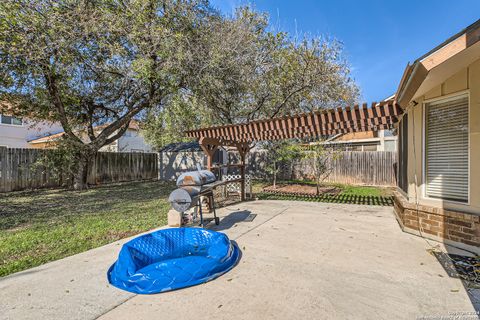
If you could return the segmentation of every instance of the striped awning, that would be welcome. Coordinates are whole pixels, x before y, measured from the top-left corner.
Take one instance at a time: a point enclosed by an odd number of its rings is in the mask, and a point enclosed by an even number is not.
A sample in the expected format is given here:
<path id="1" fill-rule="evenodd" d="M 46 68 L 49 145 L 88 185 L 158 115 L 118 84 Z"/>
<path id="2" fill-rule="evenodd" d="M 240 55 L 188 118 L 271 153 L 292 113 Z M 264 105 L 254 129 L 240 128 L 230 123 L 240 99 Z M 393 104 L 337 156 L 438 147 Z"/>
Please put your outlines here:
<path id="1" fill-rule="evenodd" d="M 383 129 L 390 129 L 398 120 L 403 110 L 393 101 L 386 101 L 378 103 L 372 103 L 370 108 L 365 104 L 358 106 L 325 110 L 291 116 L 260 120 L 240 124 L 217 126 L 186 131 L 186 135 L 191 138 L 210 138 L 222 141 L 246 142 L 247 143 L 257 141 L 289 139 L 293 138 L 320 137 L 324 137 L 342 133 L 365 131 L 375 131 Z"/>

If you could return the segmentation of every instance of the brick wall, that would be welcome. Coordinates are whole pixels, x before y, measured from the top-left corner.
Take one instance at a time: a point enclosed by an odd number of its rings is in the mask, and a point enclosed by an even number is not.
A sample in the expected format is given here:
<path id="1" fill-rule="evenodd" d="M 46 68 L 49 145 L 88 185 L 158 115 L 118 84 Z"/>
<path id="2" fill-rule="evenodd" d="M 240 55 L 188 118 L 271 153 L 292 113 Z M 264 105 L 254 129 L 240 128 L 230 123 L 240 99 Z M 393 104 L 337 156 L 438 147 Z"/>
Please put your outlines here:
<path id="1" fill-rule="evenodd" d="M 419 222 L 422 228 L 421 232 L 426 236 L 430 235 L 433 238 L 441 238 L 458 243 L 476 247 L 480 247 L 480 217 L 472 214 L 465 213 L 447 210 L 440 208 L 421 205 L 418 206 L 418 218 L 417 215 L 417 208 L 415 204 L 408 202 L 404 196 L 398 192 L 394 192 L 394 210 L 398 221 L 404 231 L 414 230 L 419 231 Z"/>

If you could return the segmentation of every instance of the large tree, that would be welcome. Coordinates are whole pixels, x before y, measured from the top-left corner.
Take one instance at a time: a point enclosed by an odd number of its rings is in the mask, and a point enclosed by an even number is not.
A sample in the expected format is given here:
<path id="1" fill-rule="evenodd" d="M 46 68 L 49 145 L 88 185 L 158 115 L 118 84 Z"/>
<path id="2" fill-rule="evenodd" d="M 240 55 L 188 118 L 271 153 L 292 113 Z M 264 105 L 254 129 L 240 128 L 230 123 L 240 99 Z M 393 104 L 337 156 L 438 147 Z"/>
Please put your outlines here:
<path id="1" fill-rule="evenodd" d="M 241 123 L 261 118 L 266 118 L 332 107 L 338 107 L 354 103 L 360 92 L 351 77 L 348 63 L 343 57 L 341 43 L 332 39 L 305 35 L 300 41 L 283 32 L 277 32 L 270 27 L 267 15 L 254 11 L 248 7 L 242 7 L 232 16 L 211 16 L 208 26 L 208 31 L 201 34 L 202 41 L 197 41 L 195 51 L 199 57 L 194 86 L 180 98 L 182 102 L 178 113 L 174 114 L 168 113 L 152 114 L 147 122 L 156 124 L 149 127 L 149 136 L 154 141 L 171 142 L 160 137 L 167 135 L 179 139 L 183 130 L 204 125 Z M 196 114 L 193 121 L 186 122 L 175 115 Z"/>
<path id="2" fill-rule="evenodd" d="M 341 44 L 337 41 L 305 35 L 302 41 L 295 39 L 284 32 L 276 32 L 269 27 L 268 16 L 251 10 L 248 6 L 238 9 L 232 18 L 215 19 L 211 26 L 211 32 L 203 43 L 209 43 L 207 57 L 209 62 L 199 75 L 196 90 L 197 97 L 217 114 L 217 121 L 223 123 L 247 122 L 255 119 L 272 117 L 334 106 L 339 106 L 352 103 L 358 97 L 358 89 L 350 75 L 349 66 L 343 57 Z"/>
<path id="3" fill-rule="evenodd" d="M 215 14 L 210 8 L 207 1 L 197 0 L 1 0 L 0 6 L 0 100 L 9 102 L 0 104 L 0 112 L 60 122 L 65 132 L 62 144 L 72 152 L 75 165 L 74 187 L 79 190 L 85 187 L 88 164 L 93 155 L 103 146 L 111 143 L 124 134 L 133 118 L 153 109 L 161 107 L 181 90 L 188 88 L 189 77 L 198 64 L 192 48 L 201 47 L 195 43 L 203 39 L 204 25 L 211 15 Z M 99 132 L 95 127 L 103 124 Z"/>

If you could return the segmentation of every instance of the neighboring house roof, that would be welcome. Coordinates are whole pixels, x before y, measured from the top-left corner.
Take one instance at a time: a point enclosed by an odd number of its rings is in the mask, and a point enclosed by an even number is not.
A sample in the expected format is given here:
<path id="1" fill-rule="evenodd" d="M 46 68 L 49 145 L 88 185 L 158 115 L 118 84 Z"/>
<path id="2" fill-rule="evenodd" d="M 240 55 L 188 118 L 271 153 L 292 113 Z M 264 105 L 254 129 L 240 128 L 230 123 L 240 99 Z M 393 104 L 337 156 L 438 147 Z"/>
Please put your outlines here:
<path id="1" fill-rule="evenodd" d="M 53 141 L 58 139 L 64 135 L 65 133 L 66 132 L 61 132 L 59 133 L 54 134 L 50 134 L 48 135 L 43 137 L 30 140 L 26 141 L 32 144 L 44 143 Z"/>
<path id="2" fill-rule="evenodd" d="M 136 120 L 131 120 L 129 124 L 129 128 L 128 129 L 139 131 L 140 129 L 140 122 Z M 98 130 L 99 129 L 103 129 L 107 127 L 110 123 L 106 123 L 102 125 L 95 126 L 94 129 Z"/>
<path id="3" fill-rule="evenodd" d="M 477 21 L 458 33 L 448 39 L 418 59 L 412 64 L 408 64 L 401 79 L 396 95 L 396 101 L 402 108 L 406 108 L 408 103 L 415 97 L 425 94 L 446 79 L 454 75 L 459 69 L 464 68 L 476 60 L 477 60 L 480 54 L 480 20 Z"/>
<path id="4" fill-rule="evenodd" d="M 202 150 L 197 140 L 192 142 L 184 142 L 172 143 L 167 145 L 160 149 L 160 152 L 171 152 L 192 151 L 200 151 Z"/>
<path id="5" fill-rule="evenodd" d="M 396 136 L 392 135 L 380 137 L 381 136 L 374 136 L 372 131 L 367 132 L 349 133 L 340 134 L 333 136 L 321 143 L 325 145 L 346 144 L 360 143 L 367 142 L 378 142 L 382 139 L 387 140 L 396 140 L 397 138 Z M 385 132 L 387 130 L 382 130 Z"/>
<path id="6" fill-rule="evenodd" d="M 59 132 L 61 133 L 51 134 L 47 135 L 43 137 L 33 139 L 28 141 L 29 143 L 33 144 L 44 143 L 54 141 L 62 137 L 65 133 L 66 132 Z M 140 126 L 138 121 L 134 120 L 132 120 L 129 125 L 129 129 L 133 130 L 138 131 L 140 130 Z M 102 125 L 96 126 L 95 125 L 94 130 L 99 130 L 104 128 L 109 125 L 108 124 L 104 124 Z"/>
<path id="7" fill-rule="evenodd" d="M 14 110 L 12 103 L 11 103 L 8 101 L 4 100 L 0 100 L 0 108 L 2 108 L 4 110 Z"/>

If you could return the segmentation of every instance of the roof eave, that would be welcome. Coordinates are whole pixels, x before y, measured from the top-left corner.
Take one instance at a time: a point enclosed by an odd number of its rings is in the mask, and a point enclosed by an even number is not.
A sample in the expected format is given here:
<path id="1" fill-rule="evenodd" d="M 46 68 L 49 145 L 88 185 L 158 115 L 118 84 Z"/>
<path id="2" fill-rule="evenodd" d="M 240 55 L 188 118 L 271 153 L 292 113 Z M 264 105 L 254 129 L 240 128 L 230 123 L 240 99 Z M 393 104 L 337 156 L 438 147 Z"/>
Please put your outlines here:
<path id="1" fill-rule="evenodd" d="M 468 48 L 476 43 L 480 40 L 480 20 L 477 21 L 455 35 L 451 37 L 441 44 L 418 59 L 411 65 L 407 65 L 396 93 L 396 101 L 400 106 L 401 108 L 405 109 L 410 101 L 414 98 L 415 94 L 420 87 L 430 71 L 444 62 Z"/>

